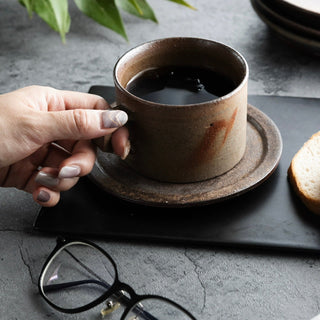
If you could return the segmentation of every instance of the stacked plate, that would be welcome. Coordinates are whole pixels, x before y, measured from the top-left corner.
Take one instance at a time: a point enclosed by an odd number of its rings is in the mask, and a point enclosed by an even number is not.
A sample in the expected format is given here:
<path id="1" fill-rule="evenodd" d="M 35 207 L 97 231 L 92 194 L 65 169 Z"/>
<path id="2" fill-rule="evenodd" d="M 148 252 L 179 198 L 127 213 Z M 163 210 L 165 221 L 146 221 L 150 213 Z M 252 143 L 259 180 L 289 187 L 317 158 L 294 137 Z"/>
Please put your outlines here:
<path id="1" fill-rule="evenodd" d="M 320 55 L 320 0 L 251 0 L 251 3 L 254 9 L 261 19 L 274 31 L 281 37 L 292 44 L 297 45 L 302 49 L 315 54 Z"/>

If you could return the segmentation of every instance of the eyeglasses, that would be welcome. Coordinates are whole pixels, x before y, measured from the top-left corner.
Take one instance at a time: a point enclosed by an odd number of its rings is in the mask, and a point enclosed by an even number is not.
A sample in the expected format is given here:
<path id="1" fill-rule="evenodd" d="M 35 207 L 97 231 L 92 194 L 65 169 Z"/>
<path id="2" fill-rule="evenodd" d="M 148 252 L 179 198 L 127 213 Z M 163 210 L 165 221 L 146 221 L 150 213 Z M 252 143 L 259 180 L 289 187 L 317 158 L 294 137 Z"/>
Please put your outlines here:
<path id="1" fill-rule="evenodd" d="M 124 310 L 120 320 L 197 320 L 191 313 L 175 302 L 164 297 L 155 295 L 138 295 L 129 285 L 119 281 L 116 264 L 107 252 L 95 244 L 87 241 L 73 241 L 62 238 L 57 238 L 57 245 L 45 263 L 39 278 L 39 290 L 43 298 L 54 308 L 65 313 L 79 313 L 90 309 L 105 301 L 107 305 L 101 311 L 101 316 L 107 316 L 117 309 L 121 306 Z"/>

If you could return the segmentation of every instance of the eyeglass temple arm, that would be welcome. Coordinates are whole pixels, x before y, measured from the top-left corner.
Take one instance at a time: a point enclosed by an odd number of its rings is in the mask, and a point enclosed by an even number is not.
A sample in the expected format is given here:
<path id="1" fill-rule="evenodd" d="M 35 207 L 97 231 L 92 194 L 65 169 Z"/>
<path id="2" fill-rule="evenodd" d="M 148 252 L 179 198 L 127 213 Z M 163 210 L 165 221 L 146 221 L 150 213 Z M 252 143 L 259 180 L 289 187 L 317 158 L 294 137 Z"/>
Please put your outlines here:
<path id="1" fill-rule="evenodd" d="M 68 288 L 85 284 L 90 284 L 92 283 L 97 284 L 109 290 L 110 286 L 108 283 L 102 281 L 91 279 L 89 280 L 81 280 L 75 281 L 56 284 L 48 285 L 43 286 L 43 290 L 46 292 L 50 292 L 57 291 Z M 158 320 L 157 318 L 153 316 L 142 308 L 137 305 L 131 310 L 138 315 L 141 315 L 142 319 L 149 320 Z M 131 300 L 129 299 L 125 296 L 122 294 L 115 294 L 116 298 L 119 302 L 124 304 L 126 307 L 129 302 Z"/>
<path id="2" fill-rule="evenodd" d="M 89 280 L 81 280 L 69 282 L 62 283 L 49 285 L 45 285 L 44 284 L 43 289 L 45 292 L 49 292 L 56 291 L 72 287 L 85 284 L 89 284 L 92 283 L 97 284 L 109 290 L 110 286 L 108 283 L 97 280 L 91 279 Z"/>

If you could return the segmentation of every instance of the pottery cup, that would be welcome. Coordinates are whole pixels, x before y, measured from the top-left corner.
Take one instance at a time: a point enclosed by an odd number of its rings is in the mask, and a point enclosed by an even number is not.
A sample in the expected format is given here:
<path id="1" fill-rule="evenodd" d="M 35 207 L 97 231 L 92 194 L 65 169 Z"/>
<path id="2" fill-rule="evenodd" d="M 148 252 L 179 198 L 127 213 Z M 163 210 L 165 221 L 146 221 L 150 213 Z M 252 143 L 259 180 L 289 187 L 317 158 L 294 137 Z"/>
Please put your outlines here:
<path id="1" fill-rule="evenodd" d="M 124 161 L 134 170 L 145 177 L 165 182 L 178 183 L 196 182 L 212 178 L 225 173 L 232 168 L 240 161 L 244 154 L 246 146 L 248 66 L 243 56 L 234 49 L 224 44 L 205 39 L 177 37 L 155 40 L 140 45 L 126 52 L 117 62 L 114 68 L 114 80 L 116 95 L 116 104 L 129 115 L 128 127 L 130 135 L 131 152 Z M 155 102 L 139 97 L 128 90 L 128 83 L 138 75 L 149 69 L 173 67 L 187 67 L 209 69 L 232 80 L 234 84 L 234 88 L 222 96 L 204 102 L 181 104 L 171 104 Z"/>

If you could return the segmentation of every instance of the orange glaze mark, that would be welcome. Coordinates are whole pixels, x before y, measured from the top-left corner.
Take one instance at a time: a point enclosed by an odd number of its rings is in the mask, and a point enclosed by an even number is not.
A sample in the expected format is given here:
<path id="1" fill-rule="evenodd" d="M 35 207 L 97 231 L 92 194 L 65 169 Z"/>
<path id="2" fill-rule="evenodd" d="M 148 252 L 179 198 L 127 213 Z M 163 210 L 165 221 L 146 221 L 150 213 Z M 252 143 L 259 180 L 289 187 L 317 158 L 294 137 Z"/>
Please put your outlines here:
<path id="1" fill-rule="evenodd" d="M 224 120 L 217 121 L 211 124 L 209 128 L 207 129 L 203 138 L 201 142 L 194 152 L 191 158 L 190 164 L 193 165 L 209 161 L 223 146 L 234 124 L 235 120 L 238 111 L 237 107 L 228 121 Z M 216 137 L 222 129 L 226 129 L 222 143 L 219 146 L 215 145 L 212 149 L 212 145 L 215 144 Z"/>

